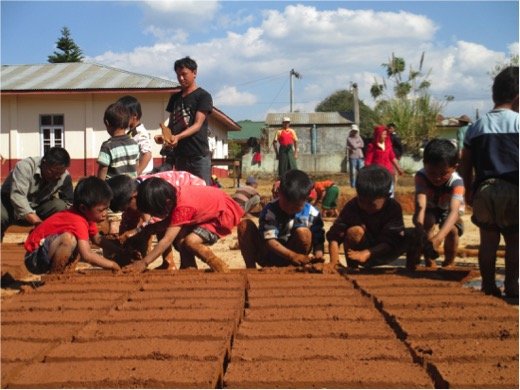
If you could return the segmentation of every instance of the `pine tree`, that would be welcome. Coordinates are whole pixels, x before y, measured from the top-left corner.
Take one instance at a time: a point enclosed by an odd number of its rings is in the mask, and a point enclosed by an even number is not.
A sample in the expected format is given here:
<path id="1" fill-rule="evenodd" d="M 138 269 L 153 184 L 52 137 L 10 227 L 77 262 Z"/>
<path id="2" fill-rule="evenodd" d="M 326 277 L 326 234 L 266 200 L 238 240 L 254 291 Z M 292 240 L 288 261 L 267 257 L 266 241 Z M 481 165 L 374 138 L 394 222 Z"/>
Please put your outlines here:
<path id="1" fill-rule="evenodd" d="M 56 42 L 56 48 L 62 52 L 54 51 L 53 55 L 48 56 L 48 63 L 59 63 L 78 62 L 82 62 L 83 58 L 83 54 L 81 49 L 73 40 L 70 35 L 70 31 L 67 27 L 63 27 L 61 31 L 61 36 Z"/>

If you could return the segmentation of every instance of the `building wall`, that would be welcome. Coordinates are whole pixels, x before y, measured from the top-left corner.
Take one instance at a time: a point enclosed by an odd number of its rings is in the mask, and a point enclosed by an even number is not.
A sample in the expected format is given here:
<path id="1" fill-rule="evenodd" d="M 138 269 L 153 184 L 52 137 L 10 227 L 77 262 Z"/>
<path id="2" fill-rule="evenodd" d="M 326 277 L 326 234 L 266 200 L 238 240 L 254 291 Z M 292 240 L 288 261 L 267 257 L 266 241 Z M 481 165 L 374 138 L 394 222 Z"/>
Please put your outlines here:
<path id="1" fill-rule="evenodd" d="M 64 115 L 64 146 L 72 157 L 70 171 L 75 179 L 81 176 L 96 174 L 97 170 L 96 160 L 102 143 L 110 137 L 103 122 L 103 116 L 107 107 L 126 93 L 67 93 L 65 94 L 33 94 L 3 95 L 1 103 L 1 117 L 0 152 L 5 160 L 1 168 L 1 177 L 5 177 L 19 160 L 31 156 L 40 156 L 42 147 L 39 126 L 40 114 L 57 114 Z M 143 113 L 142 122 L 149 131 L 153 141 L 153 136 L 161 133 L 159 123 L 164 121 L 168 118 L 168 114 L 165 110 L 170 94 L 166 93 L 131 93 L 140 101 Z M 224 158 L 227 154 L 227 131 L 218 121 L 210 120 L 210 127 L 213 134 L 218 138 L 217 147 L 214 153 L 214 158 Z M 152 141 L 152 149 L 155 165 L 160 165 L 162 160 L 160 153 L 161 146 Z"/>
<path id="2" fill-rule="evenodd" d="M 314 154 L 345 153 L 346 151 L 346 140 L 348 136 L 349 127 L 345 126 L 330 126 L 316 125 L 315 132 L 316 146 Z M 296 132 L 299 142 L 298 140 L 299 153 L 302 155 L 309 154 L 313 154 L 312 140 L 313 136 L 313 125 L 294 125 L 290 127 Z M 281 127 L 271 127 L 268 130 L 269 144 L 271 146 L 276 133 Z"/>

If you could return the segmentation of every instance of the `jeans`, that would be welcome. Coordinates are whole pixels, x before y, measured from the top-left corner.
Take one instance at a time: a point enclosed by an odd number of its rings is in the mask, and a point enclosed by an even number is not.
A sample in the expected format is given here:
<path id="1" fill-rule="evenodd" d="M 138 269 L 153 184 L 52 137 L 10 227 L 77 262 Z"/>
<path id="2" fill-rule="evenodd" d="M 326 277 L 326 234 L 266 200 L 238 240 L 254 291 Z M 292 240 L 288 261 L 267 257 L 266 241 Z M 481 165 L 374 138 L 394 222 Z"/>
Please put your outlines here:
<path id="1" fill-rule="evenodd" d="M 352 188 L 355 188 L 356 183 L 356 179 L 358 171 L 364 166 L 364 159 L 362 158 L 351 158 L 350 157 L 349 162 L 350 183 L 350 184 Z"/>
<path id="2" fill-rule="evenodd" d="M 192 174 L 201 178 L 205 181 L 207 185 L 211 185 L 211 156 L 184 157 L 186 156 L 176 156 L 175 161 L 175 170 L 182 171 L 186 171 Z"/>

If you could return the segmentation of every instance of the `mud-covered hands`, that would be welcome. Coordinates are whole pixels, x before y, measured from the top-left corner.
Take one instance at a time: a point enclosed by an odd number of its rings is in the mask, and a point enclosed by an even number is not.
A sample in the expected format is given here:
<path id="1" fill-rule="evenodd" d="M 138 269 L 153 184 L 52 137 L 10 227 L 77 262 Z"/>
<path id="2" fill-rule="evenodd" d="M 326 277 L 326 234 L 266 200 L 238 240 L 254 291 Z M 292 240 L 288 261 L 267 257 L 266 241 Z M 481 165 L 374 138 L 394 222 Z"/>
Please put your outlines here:
<path id="1" fill-rule="evenodd" d="M 123 268 L 123 272 L 126 273 L 140 273 L 144 272 L 147 268 L 148 264 L 143 260 L 142 259 L 133 262 Z"/>
<path id="2" fill-rule="evenodd" d="M 352 249 L 348 249 L 347 252 L 347 256 L 350 260 L 354 260 L 357 261 L 361 263 L 366 263 L 369 259 L 371 255 L 370 249 L 366 249 L 357 251 Z"/>

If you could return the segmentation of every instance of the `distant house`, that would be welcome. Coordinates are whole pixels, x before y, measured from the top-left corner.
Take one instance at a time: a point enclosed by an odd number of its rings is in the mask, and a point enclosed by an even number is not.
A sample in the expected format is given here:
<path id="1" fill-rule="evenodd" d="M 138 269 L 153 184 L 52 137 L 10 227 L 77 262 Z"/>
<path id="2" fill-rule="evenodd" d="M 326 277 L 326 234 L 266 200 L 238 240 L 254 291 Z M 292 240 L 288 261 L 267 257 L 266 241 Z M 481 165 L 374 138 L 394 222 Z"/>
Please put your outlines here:
<path id="1" fill-rule="evenodd" d="M 143 113 L 142 122 L 153 136 L 160 133 L 159 123 L 167 118 L 166 106 L 171 94 L 179 89 L 178 83 L 172 81 L 126 71 L 101 65 L 88 63 L 58 63 L 35 65 L 2 65 L 0 94 L 1 98 L 1 117 L 0 152 L 6 161 L 2 166 L 2 176 L 4 178 L 17 161 L 29 156 L 41 156 L 47 148 L 54 146 L 63 146 L 69 151 L 72 160 L 70 170 L 74 180 L 81 176 L 94 174 L 98 171 L 96 162 L 101 144 L 109 137 L 103 122 L 103 115 L 106 107 L 122 96 L 129 94 L 134 96 L 141 102 Z M 211 132 L 214 158 L 223 158 L 228 156 L 227 146 L 228 132 L 240 130 L 240 126 L 221 111 L 215 108 L 209 118 L 209 126 Z M 154 144 L 153 155 L 156 166 L 161 164 L 160 146 Z"/>
<path id="2" fill-rule="evenodd" d="M 262 130 L 265 126 L 265 123 L 260 121 L 243 120 L 236 122 L 240 125 L 241 129 L 240 131 L 231 133 L 228 135 L 228 139 L 236 142 L 240 144 L 246 144 L 251 137 L 256 138 L 260 140 L 262 136 Z"/>
<path id="3" fill-rule="evenodd" d="M 441 115 L 437 115 L 436 122 L 437 136 L 440 138 L 453 139 L 457 139 L 457 131 L 461 126 L 458 118 L 464 117 L 468 117 L 465 115 L 458 117 L 445 117 Z"/>

